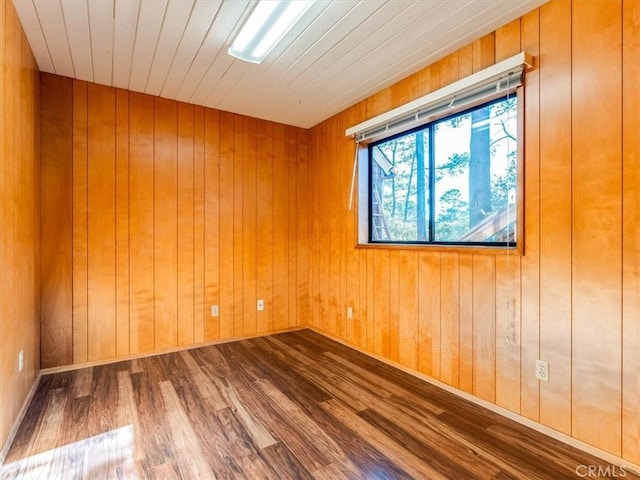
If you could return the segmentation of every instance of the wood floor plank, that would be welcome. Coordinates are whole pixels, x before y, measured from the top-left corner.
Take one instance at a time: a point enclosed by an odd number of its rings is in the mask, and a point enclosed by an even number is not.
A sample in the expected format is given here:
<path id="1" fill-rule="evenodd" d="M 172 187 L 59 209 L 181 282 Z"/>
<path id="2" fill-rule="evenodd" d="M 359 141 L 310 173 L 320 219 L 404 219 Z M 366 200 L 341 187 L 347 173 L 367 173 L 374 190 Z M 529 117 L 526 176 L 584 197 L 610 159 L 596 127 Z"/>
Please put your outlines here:
<path id="1" fill-rule="evenodd" d="M 165 381 L 160 383 L 160 388 L 165 406 L 166 404 L 167 417 L 171 430 L 172 438 L 176 446 L 179 453 L 179 463 L 182 467 L 181 470 L 185 477 L 190 478 L 206 478 L 207 475 L 211 476 L 212 470 L 207 461 L 205 454 L 200 446 L 200 442 L 192 426 L 187 414 L 182 407 L 178 396 L 170 381 Z"/>
<path id="2" fill-rule="evenodd" d="M 43 376 L 0 472 L 0 478 L 92 479 L 96 478 L 139 479 L 318 479 L 408 478 L 450 479 L 575 479 L 579 464 L 616 472 L 616 467 L 512 421 L 309 330 L 301 330 Z M 640 479 L 628 469 L 624 479 Z"/>

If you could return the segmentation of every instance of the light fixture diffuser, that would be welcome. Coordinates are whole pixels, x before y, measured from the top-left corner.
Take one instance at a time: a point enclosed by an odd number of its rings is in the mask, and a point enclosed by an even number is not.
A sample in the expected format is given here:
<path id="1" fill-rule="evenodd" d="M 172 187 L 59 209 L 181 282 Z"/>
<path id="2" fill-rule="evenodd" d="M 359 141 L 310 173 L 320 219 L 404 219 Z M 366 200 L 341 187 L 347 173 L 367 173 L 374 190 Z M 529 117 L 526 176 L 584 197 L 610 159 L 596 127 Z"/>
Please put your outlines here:
<path id="1" fill-rule="evenodd" d="M 309 8 L 313 2 L 312 0 L 260 0 L 240 30 L 228 51 L 230 55 L 245 61 L 259 64 L 282 39 Z"/>

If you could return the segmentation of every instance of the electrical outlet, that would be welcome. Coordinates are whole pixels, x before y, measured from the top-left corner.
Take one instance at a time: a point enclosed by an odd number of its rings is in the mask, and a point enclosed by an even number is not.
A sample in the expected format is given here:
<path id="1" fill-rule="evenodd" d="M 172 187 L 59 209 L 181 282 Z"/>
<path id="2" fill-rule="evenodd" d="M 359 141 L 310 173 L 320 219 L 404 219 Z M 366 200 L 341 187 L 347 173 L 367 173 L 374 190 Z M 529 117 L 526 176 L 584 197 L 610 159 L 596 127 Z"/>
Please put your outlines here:
<path id="1" fill-rule="evenodd" d="M 536 372 L 536 378 L 539 380 L 549 382 L 549 365 L 547 361 L 543 360 L 536 360 L 536 366 L 535 364 Z"/>
<path id="2" fill-rule="evenodd" d="M 212 305 L 211 310 L 211 316 L 214 317 L 218 317 L 219 315 L 219 306 L 217 305 Z"/>
<path id="3" fill-rule="evenodd" d="M 263 311 L 264 309 L 264 301 L 263 299 L 259 299 L 258 301 L 257 299 L 257 311 Z"/>
<path id="4" fill-rule="evenodd" d="M 24 368 L 24 352 L 22 349 L 19 353 L 18 358 L 18 372 L 22 372 Z"/>
<path id="5" fill-rule="evenodd" d="M 353 319 L 353 308 L 351 306 L 347 306 L 347 318 L 349 319 Z"/>

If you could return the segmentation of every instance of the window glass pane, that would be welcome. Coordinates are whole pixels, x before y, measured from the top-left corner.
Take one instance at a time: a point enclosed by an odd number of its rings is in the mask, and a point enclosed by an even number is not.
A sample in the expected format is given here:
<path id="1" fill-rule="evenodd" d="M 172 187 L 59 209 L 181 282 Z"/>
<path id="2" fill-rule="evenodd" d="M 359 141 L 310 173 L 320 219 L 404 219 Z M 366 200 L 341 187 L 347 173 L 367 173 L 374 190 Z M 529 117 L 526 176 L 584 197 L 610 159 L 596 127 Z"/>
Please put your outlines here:
<path id="1" fill-rule="evenodd" d="M 428 156 L 429 148 L 428 130 L 420 130 L 373 146 L 370 151 L 371 179 L 371 204 L 370 237 L 372 241 L 410 242 L 428 241 L 429 220 L 428 216 L 429 208 Z"/>
<path id="2" fill-rule="evenodd" d="M 501 242 L 514 241 L 516 213 L 517 145 L 517 111 L 516 98 L 512 97 L 439 122 L 434 125 L 434 160 L 435 174 L 434 209 L 434 241 L 463 243 L 470 242 Z"/>
<path id="3" fill-rule="evenodd" d="M 472 110 L 434 122 L 422 128 L 370 146 L 370 240 L 374 242 L 419 242 L 465 244 L 494 244 L 515 243 L 516 222 L 517 154 L 517 98 L 513 96 L 480 106 Z"/>

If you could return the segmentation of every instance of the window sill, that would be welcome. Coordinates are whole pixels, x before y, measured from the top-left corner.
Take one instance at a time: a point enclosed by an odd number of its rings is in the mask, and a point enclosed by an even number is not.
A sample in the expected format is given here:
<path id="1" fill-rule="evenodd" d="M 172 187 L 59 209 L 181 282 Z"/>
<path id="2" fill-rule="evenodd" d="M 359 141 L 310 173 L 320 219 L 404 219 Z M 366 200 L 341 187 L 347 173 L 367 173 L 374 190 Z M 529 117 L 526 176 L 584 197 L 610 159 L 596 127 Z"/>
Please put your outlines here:
<path id="1" fill-rule="evenodd" d="M 454 245 L 450 245 L 410 244 L 406 244 L 362 243 L 355 246 L 356 249 L 389 250 L 412 251 L 417 251 L 435 253 L 462 253 L 473 254 L 496 255 L 512 255 L 523 256 L 524 254 L 520 245 L 513 247 L 502 247 L 480 246 L 474 245 L 470 246 Z"/>

